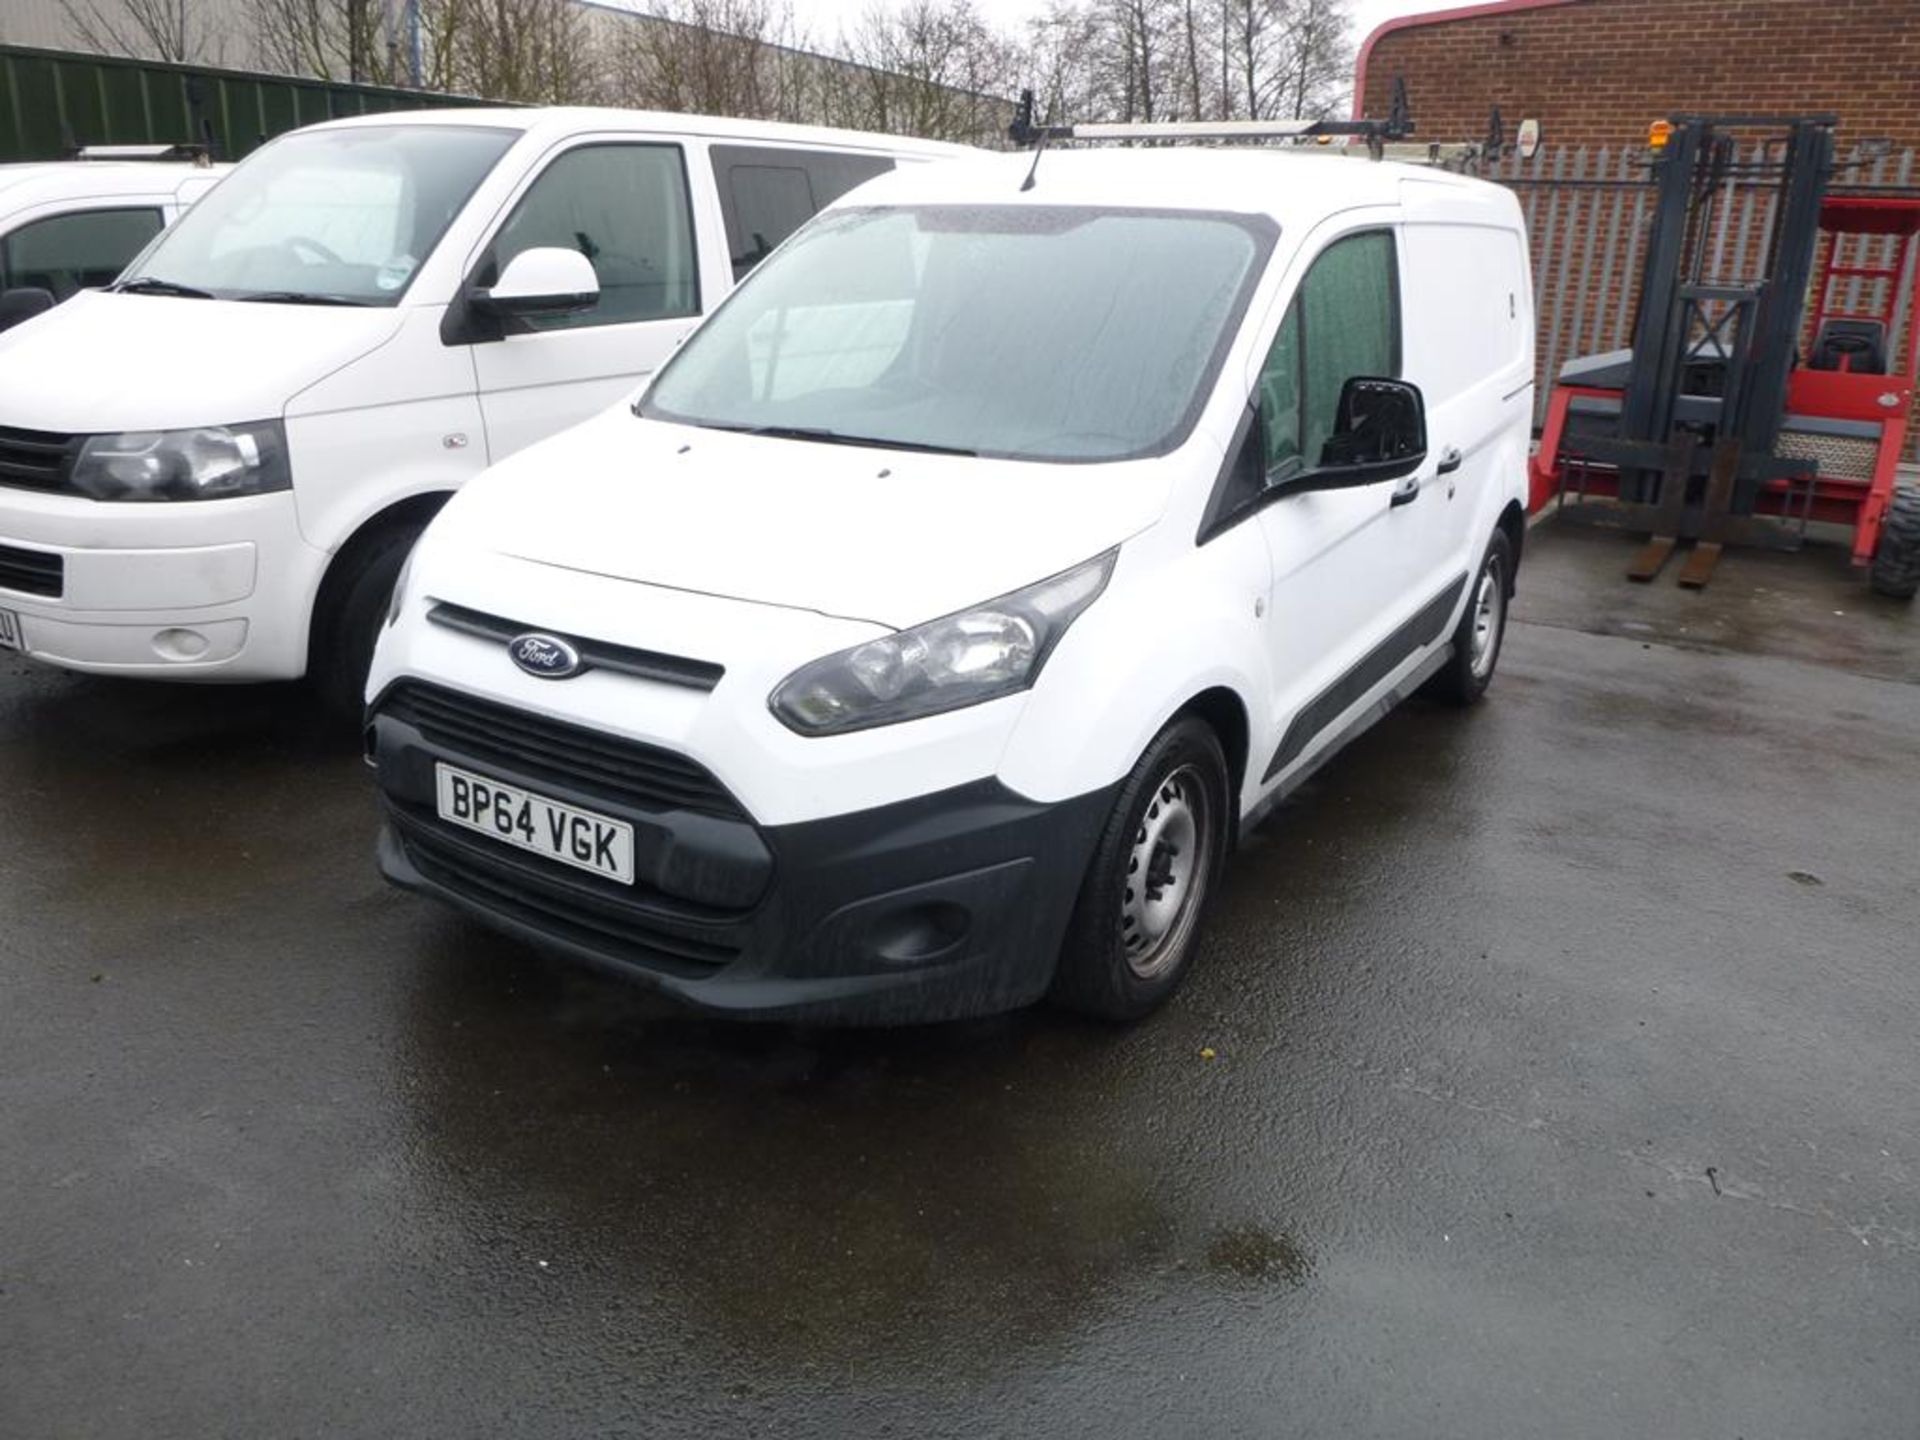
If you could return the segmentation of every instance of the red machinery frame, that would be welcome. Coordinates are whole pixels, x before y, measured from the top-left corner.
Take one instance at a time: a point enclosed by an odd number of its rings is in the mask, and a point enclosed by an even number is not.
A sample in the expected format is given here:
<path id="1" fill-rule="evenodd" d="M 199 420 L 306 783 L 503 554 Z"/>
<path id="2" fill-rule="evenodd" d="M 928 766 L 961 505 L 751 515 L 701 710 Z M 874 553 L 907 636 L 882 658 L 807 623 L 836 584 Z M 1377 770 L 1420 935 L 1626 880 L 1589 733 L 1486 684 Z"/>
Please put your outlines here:
<path id="1" fill-rule="evenodd" d="M 1805 520 L 1853 527 L 1852 562 L 1865 567 L 1874 555 L 1906 441 L 1916 385 L 1920 380 L 1920 323 L 1909 323 L 1903 353 L 1889 353 L 1889 374 L 1812 369 L 1798 363 L 1790 373 L 1785 404 L 1787 416 L 1874 422 L 1881 427 L 1870 479 L 1818 474 L 1809 487 L 1775 480 L 1760 495 L 1754 512 L 1791 521 Z M 1821 202 L 1819 228 L 1829 238 L 1813 292 L 1811 333 L 1817 335 L 1823 322 L 1835 318 L 1876 319 L 1885 325 L 1890 347 L 1897 337 L 1900 284 L 1920 233 L 1920 199 L 1831 195 Z M 1537 512 L 1566 490 L 1569 477 L 1561 449 L 1572 401 L 1583 396 L 1618 402 L 1622 391 L 1558 383 L 1551 393 L 1540 444 L 1530 464 L 1530 505 Z M 1898 254 L 1892 266 L 1842 265 L 1840 239 L 1849 235 L 1896 236 Z M 1884 300 L 1879 309 L 1855 312 L 1835 307 L 1832 291 L 1836 280 L 1879 281 Z M 1617 471 L 1580 462 L 1579 489 L 1587 496 L 1617 496 Z"/>

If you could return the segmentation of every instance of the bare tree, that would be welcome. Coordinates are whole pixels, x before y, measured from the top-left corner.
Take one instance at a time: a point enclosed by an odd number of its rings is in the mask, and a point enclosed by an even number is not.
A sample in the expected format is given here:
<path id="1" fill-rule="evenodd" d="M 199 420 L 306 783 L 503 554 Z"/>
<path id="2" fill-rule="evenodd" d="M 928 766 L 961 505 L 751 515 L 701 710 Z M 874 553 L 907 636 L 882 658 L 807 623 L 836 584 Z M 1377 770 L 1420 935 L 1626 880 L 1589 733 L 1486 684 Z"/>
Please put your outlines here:
<path id="1" fill-rule="evenodd" d="M 257 49 L 268 67 L 290 74 L 312 75 L 323 79 L 392 84 L 406 78 L 397 47 L 386 33 L 385 14 L 376 16 L 365 0 L 251 0 L 249 16 Z"/>
<path id="2" fill-rule="evenodd" d="M 1041 117 L 1058 122 L 1114 118 L 1094 58 L 1104 42 L 1103 21 L 1084 5 L 1068 0 L 1056 0 L 1051 10 L 1029 22 L 1025 46 L 1018 60 L 1020 82 L 1035 91 Z"/>
<path id="3" fill-rule="evenodd" d="M 61 8 L 76 35 L 87 45 L 102 52 L 175 62 L 219 61 L 222 48 L 219 33 L 210 31 L 201 0 L 61 0 Z"/>
<path id="4" fill-rule="evenodd" d="M 446 0 L 461 5 L 461 41 L 453 68 L 457 89 L 498 100 L 553 104 L 590 102 L 601 96 L 601 78 L 585 13 L 573 0 Z"/>
<path id="5" fill-rule="evenodd" d="M 905 0 L 896 9 L 871 8 L 855 28 L 841 36 L 840 54 L 857 68 L 847 79 L 858 105 L 851 122 L 866 128 L 944 139 L 974 141 L 997 138 L 1008 108 L 1006 101 L 1016 67 L 1013 46 L 982 19 L 972 0 Z"/>
<path id="6" fill-rule="evenodd" d="M 1286 8 L 1284 28 L 1285 55 L 1282 81 L 1292 115 L 1319 118 L 1328 113 L 1343 95 L 1351 77 L 1352 51 L 1347 39 L 1350 28 L 1349 0 L 1290 0 Z"/>
<path id="7" fill-rule="evenodd" d="M 579 103 L 601 98 L 604 87 L 589 11 L 572 0 L 417 0 L 421 88 L 467 92 L 505 101 Z M 399 0 L 248 0 L 254 40 L 266 64 L 280 71 L 329 79 L 399 86 L 415 84 L 413 46 Z"/>

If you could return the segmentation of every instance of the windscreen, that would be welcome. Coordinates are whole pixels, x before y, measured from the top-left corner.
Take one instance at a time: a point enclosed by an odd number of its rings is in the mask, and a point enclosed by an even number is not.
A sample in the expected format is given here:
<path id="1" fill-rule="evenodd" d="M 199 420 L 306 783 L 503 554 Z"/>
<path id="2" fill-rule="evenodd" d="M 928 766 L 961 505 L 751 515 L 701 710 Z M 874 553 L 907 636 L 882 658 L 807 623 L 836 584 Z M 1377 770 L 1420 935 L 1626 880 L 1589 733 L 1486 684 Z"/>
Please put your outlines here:
<path id="1" fill-rule="evenodd" d="M 822 216 L 762 265 L 666 367 L 647 395 L 642 414 L 731 430 L 817 432 L 821 437 L 1044 461 L 1091 462 L 1165 453 L 1189 432 L 1275 236 L 1273 226 L 1256 218 L 1199 213 L 1097 210 L 1086 207 L 925 207 L 847 210 Z"/>
<path id="2" fill-rule="evenodd" d="M 409 125 L 296 132 L 259 151 L 199 201 L 145 254 L 121 285 L 144 280 L 201 291 L 221 299 L 265 299 L 375 305 L 397 304 L 418 268 L 483 178 L 518 135 L 509 129 Z"/>

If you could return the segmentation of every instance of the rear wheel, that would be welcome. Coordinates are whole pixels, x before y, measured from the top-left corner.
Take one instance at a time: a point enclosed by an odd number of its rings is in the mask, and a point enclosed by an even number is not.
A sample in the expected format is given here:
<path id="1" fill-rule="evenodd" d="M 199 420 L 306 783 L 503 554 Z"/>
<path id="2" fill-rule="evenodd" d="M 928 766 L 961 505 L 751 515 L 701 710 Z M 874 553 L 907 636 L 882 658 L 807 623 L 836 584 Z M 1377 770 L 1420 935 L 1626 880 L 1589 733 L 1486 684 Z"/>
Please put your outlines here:
<path id="1" fill-rule="evenodd" d="M 1920 488 L 1906 486 L 1895 489 L 1883 519 L 1881 533 L 1869 572 L 1869 586 L 1875 593 L 1895 599 L 1912 599 L 1920 589 Z"/>
<path id="2" fill-rule="evenodd" d="M 1512 548 L 1505 533 L 1496 530 L 1470 588 L 1468 603 L 1452 635 L 1452 652 L 1447 664 L 1432 677 L 1425 689 L 1433 698 L 1462 707 L 1477 702 L 1491 682 L 1501 649 L 1512 586 Z"/>
<path id="3" fill-rule="evenodd" d="M 1204 908 L 1224 859 L 1228 831 L 1229 781 L 1226 760 L 1214 731 L 1201 720 L 1189 717 L 1174 721 L 1154 739 L 1122 785 L 1083 882 L 1052 987 L 1052 999 L 1063 1007 L 1106 1019 L 1133 1020 L 1145 1015 L 1172 994 L 1186 974 Z"/>
<path id="4" fill-rule="evenodd" d="M 386 617 L 396 579 L 422 528 L 416 525 L 392 525 L 354 541 L 329 572 L 318 600 L 310 647 L 308 679 L 331 717 L 342 723 L 357 725 L 362 718 L 366 683 L 379 630 Z"/>

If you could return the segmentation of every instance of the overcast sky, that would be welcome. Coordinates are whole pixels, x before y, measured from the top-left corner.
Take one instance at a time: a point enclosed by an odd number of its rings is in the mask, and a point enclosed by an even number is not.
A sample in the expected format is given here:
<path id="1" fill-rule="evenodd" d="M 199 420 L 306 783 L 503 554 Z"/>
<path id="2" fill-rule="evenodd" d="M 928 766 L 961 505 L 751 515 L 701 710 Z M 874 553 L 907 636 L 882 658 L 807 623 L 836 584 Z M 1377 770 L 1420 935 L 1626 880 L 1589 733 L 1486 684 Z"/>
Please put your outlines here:
<path id="1" fill-rule="evenodd" d="M 1381 21 L 1393 16 L 1451 7 L 1467 0 L 1354 0 L 1355 45 Z M 830 34 L 868 9 L 873 0 L 794 0 L 795 14 L 812 28 Z M 1044 0 L 975 0 L 982 13 L 1003 29 L 1016 32 L 1023 28 L 1026 21 L 1045 9 Z"/>

